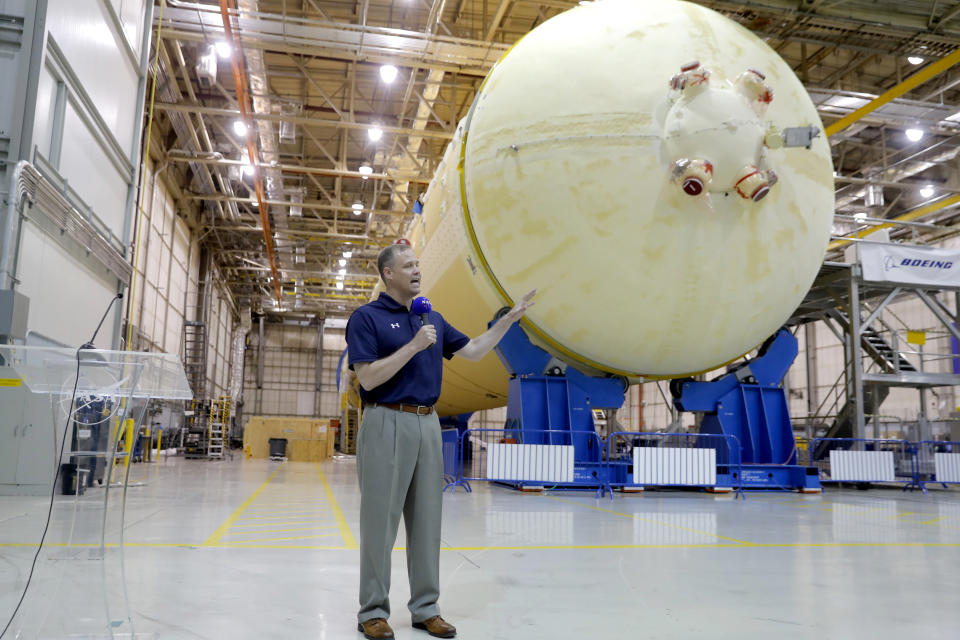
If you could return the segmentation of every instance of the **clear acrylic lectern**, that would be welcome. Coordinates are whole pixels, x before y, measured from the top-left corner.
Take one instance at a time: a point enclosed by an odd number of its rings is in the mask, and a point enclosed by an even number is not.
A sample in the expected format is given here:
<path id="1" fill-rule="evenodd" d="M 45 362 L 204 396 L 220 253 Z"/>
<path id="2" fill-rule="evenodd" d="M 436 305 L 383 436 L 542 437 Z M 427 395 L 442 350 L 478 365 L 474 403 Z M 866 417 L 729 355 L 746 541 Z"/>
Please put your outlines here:
<path id="1" fill-rule="evenodd" d="M 16 597 L 3 599 L 5 607 L 24 599 L 4 639 L 117 638 L 152 637 L 135 632 L 127 595 L 124 555 L 124 521 L 130 465 L 126 452 L 117 449 L 126 432 L 136 434 L 151 399 L 189 400 L 193 396 L 179 358 L 172 354 L 0 345 L 0 364 L 5 391 L 13 388 L 20 393 L 22 406 L 44 407 L 11 432 L 34 433 L 33 439 L 17 438 L 19 466 L 50 473 L 45 498 L 34 495 L 4 495 L 0 511 L 0 522 L 6 519 L 11 525 L 0 525 L 0 547 L 14 554 Z M 40 514 L 32 531 L 46 531 L 31 540 L 16 540 L 18 516 L 32 511 Z M 27 578 L 37 548 L 40 552 L 27 588 Z M 5 395 L 6 409 L 12 409 L 16 395 Z M 9 606 L 0 623 L 4 625 L 15 606 Z"/>

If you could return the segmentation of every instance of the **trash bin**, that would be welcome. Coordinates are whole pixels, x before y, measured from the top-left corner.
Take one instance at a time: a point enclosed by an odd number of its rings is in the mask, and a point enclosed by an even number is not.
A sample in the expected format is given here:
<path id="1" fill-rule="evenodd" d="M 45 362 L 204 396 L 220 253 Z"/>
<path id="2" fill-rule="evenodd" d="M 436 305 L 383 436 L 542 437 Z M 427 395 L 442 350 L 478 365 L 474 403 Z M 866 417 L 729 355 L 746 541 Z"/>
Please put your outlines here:
<path id="1" fill-rule="evenodd" d="M 287 438 L 271 438 L 268 440 L 269 448 L 269 458 L 280 457 L 286 457 Z"/>
<path id="2" fill-rule="evenodd" d="M 81 481 L 81 473 L 78 464 L 74 463 L 64 463 L 60 465 L 61 488 L 62 494 L 67 495 L 76 495 L 79 489 L 80 495 L 83 495 L 85 487 Z M 87 470 L 84 469 L 82 479 L 87 480 Z"/>

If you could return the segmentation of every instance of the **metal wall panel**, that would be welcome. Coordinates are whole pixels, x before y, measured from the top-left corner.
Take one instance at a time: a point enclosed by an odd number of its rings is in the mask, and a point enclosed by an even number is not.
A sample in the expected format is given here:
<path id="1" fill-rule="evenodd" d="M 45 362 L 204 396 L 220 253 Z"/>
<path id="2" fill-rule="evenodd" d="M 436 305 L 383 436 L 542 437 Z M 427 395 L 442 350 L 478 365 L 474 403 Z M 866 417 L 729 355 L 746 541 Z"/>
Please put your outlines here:
<path id="1" fill-rule="evenodd" d="M 34 144 L 37 150 L 46 158 L 50 158 L 55 106 L 56 102 L 57 84 L 49 69 L 45 67 L 41 70 L 38 85 L 38 89 L 36 107 L 34 135 Z"/>
<path id="2" fill-rule="evenodd" d="M 66 106 L 59 172 L 93 210 L 96 216 L 118 237 L 122 237 L 125 204 L 128 185 L 127 181 L 117 170 L 93 134 L 78 114 L 74 104 L 70 103 Z M 128 98 L 132 102 L 134 95 Z"/>
<path id="3" fill-rule="evenodd" d="M 139 72 L 137 60 L 128 55 L 127 36 L 116 29 L 108 8 L 101 0 L 49 0 L 47 28 L 50 36 L 62 51 L 81 84 L 122 149 L 129 155 L 133 144 L 135 107 Z M 143 21 L 142 11 L 137 19 Z"/>
<path id="4" fill-rule="evenodd" d="M 122 25 L 122 29 L 125 36 L 130 47 L 137 56 L 140 56 L 141 39 L 142 41 L 143 22 L 142 18 L 146 7 L 147 0 L 109 0 Z"/>
<path id="5" fill-rule="evenodd" d="M 116 290 L 116 279 L 106 274 L 98 274 L 92 271 L 88 263 L 72 255 L 32 224 L 24 224 L 21 246 L 19 276 L 21 280 L 19 291 L 30 298 L 29 323 L 30 333 L 35 332 L 66 346 L 79 346 L 89 339 Z M 96 342 L 98 348 L 111 348 L 112 338 L 119 330 L 112 313 L 106 319 Z"/>
<path id="6" fill-rule="evenodd" d="M 245 353 L 244 399 L 246 415 L 295 415 L 334 418 L 340 415 L 339 396 L 336 383 L 336 372 L 338 361 L 345 344 L 342 330 L 326 330 L 324 336 L 324 349 L 321 376 L 322 393 L 316 392 L 316 368 L 318 328 L 315 324 L 304 326 L 281 325 L 268 323 L 265 328 L 263 379 L 263 388 L 257 389 L 257 364 L 259 335 L 256 327 L 250 332 L 248 346 Z"/>

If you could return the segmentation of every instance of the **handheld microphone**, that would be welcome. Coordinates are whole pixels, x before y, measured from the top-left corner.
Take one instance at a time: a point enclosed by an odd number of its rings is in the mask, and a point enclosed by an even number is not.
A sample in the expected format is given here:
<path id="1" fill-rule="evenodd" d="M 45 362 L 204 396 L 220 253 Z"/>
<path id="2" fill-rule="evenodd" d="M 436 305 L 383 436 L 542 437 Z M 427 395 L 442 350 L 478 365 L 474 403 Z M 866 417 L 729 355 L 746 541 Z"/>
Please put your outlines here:
<path id="1" fill-rule="evenodd" d="M 428 298 L 421 296 L 413 299 L 411 306 L 411 311 L 415 313 L 419 314 L 422 326 L 429 324 L 429 313 L 432 309 L 432 306 Z"/>

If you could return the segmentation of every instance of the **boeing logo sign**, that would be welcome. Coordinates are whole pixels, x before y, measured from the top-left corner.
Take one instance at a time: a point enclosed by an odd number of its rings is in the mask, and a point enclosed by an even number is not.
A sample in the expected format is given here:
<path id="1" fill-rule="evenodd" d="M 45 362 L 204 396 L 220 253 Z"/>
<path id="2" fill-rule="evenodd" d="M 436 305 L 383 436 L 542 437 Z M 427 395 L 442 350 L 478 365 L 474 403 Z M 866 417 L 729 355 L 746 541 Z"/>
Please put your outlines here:
<path id="1" fill-rule="evenodd" d="M 960 288 L 960 250 L 935 248 L 909 245 L 865 242 L 858 245 L 864 280 L 908 284 L 948 286 Z"/>
<path id="2" fill-rule="evenodd" d="M 884 270 L 887 271 L 903 267 L 916 267 L 926 269 L 950 270 L 954 266 L 954 261 L 912 258 L 897 258 L 887 254 L 884 258 Z"/>

